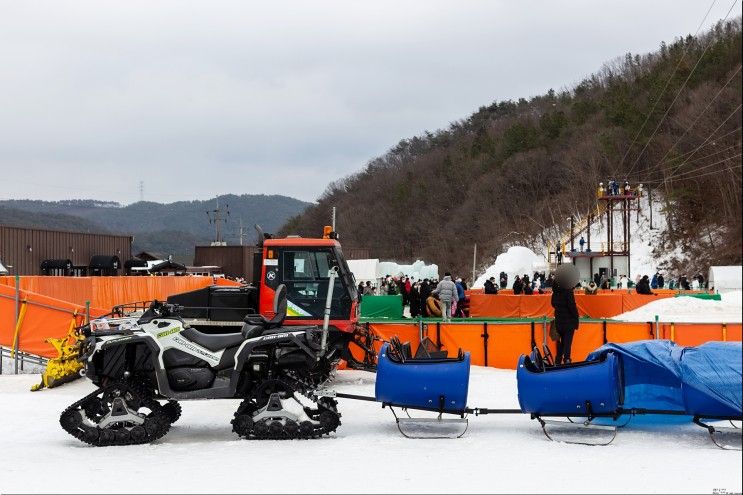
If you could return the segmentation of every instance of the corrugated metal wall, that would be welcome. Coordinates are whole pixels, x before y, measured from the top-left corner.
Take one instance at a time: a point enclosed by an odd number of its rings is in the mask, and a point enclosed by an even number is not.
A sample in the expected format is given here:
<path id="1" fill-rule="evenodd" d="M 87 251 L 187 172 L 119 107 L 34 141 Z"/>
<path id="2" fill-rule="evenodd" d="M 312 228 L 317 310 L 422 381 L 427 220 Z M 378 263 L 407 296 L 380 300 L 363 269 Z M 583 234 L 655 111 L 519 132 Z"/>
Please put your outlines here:
<path id="1" fill-rule="evenodd" d="M 222 268 L 224 274 L 233 277 L 241 276 L 248 280 L 252 280 L 252 276 L 253 266 L 252 265 L 253 253 L 258 252 L 259 248 L 255 246 L 195 246 L 194 266 L 218 266 Z"/>
<path id="2" fill-rule="evenodd" d="M 0 225 L 0 259 L 9 270 L 11 274 L 26 275 L 41 275 L 40 263 L 47 259 L 70 259 L 74 265 L 87 265 L 93 255 L 101 255 L 118 256 L 122 263 L 131 258 L 132 236 L 69 232 L 38 229 L 32 229 L 4 226 Z"/>

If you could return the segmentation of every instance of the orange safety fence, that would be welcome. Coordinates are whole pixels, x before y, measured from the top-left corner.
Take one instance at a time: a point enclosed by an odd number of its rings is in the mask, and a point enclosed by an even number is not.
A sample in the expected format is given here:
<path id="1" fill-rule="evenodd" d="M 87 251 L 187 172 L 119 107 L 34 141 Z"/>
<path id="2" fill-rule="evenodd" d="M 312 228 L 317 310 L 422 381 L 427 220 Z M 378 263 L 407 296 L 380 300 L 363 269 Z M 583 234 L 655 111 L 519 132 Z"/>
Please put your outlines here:
<path id="1" fill-rule="evenodd" d="M 221 285 L 239 285 L 238 283 L 222 279 L 203 276 L 132 276 L 110 277 L 66 277 L 44 276 L 23 276 L 19 278 L 20 288 L 39 294 L 80 305 L 84 305 L 88 300 L 93 307 L 111 309 L 114 305 L 157 299 L 164 300 L 170 295 L 194 290 L 216 284 Z M 0 276 L 0 285 L 15 287 L 15 276 Z"/>
<path id="2" fill-rule="evenodd" d="M 45 341 L 49 338 L 61 338 L 67 335 L 72 326 L 79 326 L 84 323 L 85 315 L 85 306 L 53 298 L 21 289 L 18 294 L 19 310 L 18 325 L 16 325 L 15 308 L 16 288 L 0 285 L 0 345 L 13 348 L 16 341 L 20 351 L 46 357 L 54 357 L 58 354 L 53 347 Z M 106 310 L 90 308 L 91 318 L 103 314 Z"/>
<path id="3" fill-rule="evenodd" d="M 470 296 L 470 316 L 474 318 L 536 318 L 545 316 L 552 317 L 554 313 L 551 304 L 551 294 L 516 295 L 505 294 L 487 295 L 473 292 Z M 580 316 L 592 318 L 610 318 L 635 309 L 656 300 L 675 296 L 678 292 L 669 290 L 655 295 L 644 295 L 626 291 L 603 291 L 593 295 L 576 292 L 575 297 Z"/>
<path id="4" fill-rule="evenodd" d="M 535 344 L 541 348 L 549 328 L 549 320 L 535 321 L 496 322 L 481 322 L 427 323 L 427 336 L 436 343 L 442 345 L 452 357 L 459 348 L 470 353 L 472 364 L 508 369 L 515 369 L 520 355 L 529 353 Z M 620 343 L 657 338 L 655 322 L 632 323 L 607 320 L 595 321 L 582 320 L 574 335 L 571 357 L 574 362 L 585 360 L 586 356 L 607 342 Z M 676 324 L 664 323 L 658 325 L 659 338 L 671 340 L 680 345 L 695 346 L 710 341 L 741 341 L 743 329 L 741 324 L 688 324 Z M 370 329 L 385 340 L 397 334 L 403 342 L 410 341 L 414 353 L 419 341 L 419 328 L 416 322 L 406 323 L 370 323 Z M 551 354 L 556 355 L 556 344 L 547 337 Z"/>

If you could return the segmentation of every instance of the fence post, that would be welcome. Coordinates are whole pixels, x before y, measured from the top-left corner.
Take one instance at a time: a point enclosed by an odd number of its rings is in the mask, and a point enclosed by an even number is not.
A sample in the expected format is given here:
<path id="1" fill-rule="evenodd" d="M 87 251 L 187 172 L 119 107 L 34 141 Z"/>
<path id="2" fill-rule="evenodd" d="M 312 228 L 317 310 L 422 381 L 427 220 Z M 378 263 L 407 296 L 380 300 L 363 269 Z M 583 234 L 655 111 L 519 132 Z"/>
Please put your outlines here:
<path id="1" fill-rule="evenodd" d="M 660 339 L 659 328 L 659 316 L 657 315 L 655 315 L 655 339 Z"/>
<path id="2" fill-rule="evenodd" d="M 15 276 L 15 316 L 14 320 L 15 322 L 14 329 L 18 329 L 19 315 L 19 290 L 20 278 L 17 273 Z M 18 344 L 19 338 L 18 336 L 13 344 L 14 369 L 14 373 L 18 374 L 19 361 L 18 354 Z"/>
<path id="3" fill-rule="evenodd" d="M 85 312 L 85 323 L 86 325 L 90 323 L 90 301 L 86 301 L 85 304 L 86 309 Z"/>
<path id="4" fill-rule="evenodd" d="M 484 353 L 484 366 L 487 367 L 488 365 L 488 342 L 489 338 L 488 329 L 488 324 L 487 322 L 483 322 L 483 333 L 481 336 L 483 337 Z"/>

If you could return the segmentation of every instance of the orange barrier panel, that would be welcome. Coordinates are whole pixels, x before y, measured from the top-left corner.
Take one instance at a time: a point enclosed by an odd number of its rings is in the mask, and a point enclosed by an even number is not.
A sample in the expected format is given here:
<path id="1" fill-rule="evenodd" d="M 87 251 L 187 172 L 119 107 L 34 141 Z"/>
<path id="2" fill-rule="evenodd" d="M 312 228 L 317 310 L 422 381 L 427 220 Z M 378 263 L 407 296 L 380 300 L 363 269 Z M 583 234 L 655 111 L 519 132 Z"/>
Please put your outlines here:
<path id="1" fill-rule="evenodd" d="M 509 295 L 473 294 L 470 298 L 470 317 L 507 317 L 516 318 L 520 316 L 520 296 Z"/>
<path id="2" fill-rule="evenodd" d="M 623 304 L 622 313 L 634 310 L 656 300 L 672 297 L 675 295 L 675 291 L 670 293 L 657 293 L 654 295 L 649 295 L 637 294 L 636 292 L 626 293 L 623 294 Z"/>
<path id="3" fill-rule="evenodd" d="M 474 318 L 483 317 L 508 318 L 536 318 L 544 316 L 553 317 L 554 313 L 551 303 L 551 294 L 520 295 L 504 294 L 502 292 L 496 295 L 489 295 L 474 293 L 470 294 L 470 316 Z M 577 291 L 575 297 L 580 316 L 595 318 L 611 318 L 628 311 L 636 309 L 650 302 L 675 295 L 677 291 L 668 291 L 654 295 L 641 295 L 634 292 L 622 291 L 602 291 L 597 294 L 589 295 Z"/>
<path id="4" fill-rule="evenodd" d="M 523 318 L 535 318 L 545 316 L 554 317 L 554 310 L 551 304 L 551 294 L 532 294 L 534 295 L 516 296 L 510 296 L 518 298 L 520 303 L 519 310 L 519 316 Z"/>
<path id="5" fill-rule="evenodd" d="M 609 318 L 621 314 L 623 306 L 622 300 L 623 296 L 621 293 L 604 292 L 599 294 L 591 295 L 576 293 L 575 296 L 576 303 L 580 315 L 592 318 Z"/>
<path id="6" fill-rule="evenodd" d="M 25 308 L 18 332 L 18 348 L 22 351 L 46 357 L 54 357 L 58 354 L 51 345 L 45 341 L 49 338 L 60 338 L 66 336 L 74 319 L 74 325 L 78 326 L 84 323 L 85 307 L 31 292 L 27 291 L 20 291 L 19 295 L 20 309 Z M 13 347 L 15 332 L 15 289 L 0 284 L 0 312 L 3 316 L 0 320 L 0 345 Z M 103 310 L 91 309 L 91 318 L 103 314 Z"/>
<path id="7" fill-rule="evenodd" d="M 532 347 L 531 334 L 531 324 L 527 322 L 503 325 L 499 324 L 489 326 L 488 352 L 488 366 L 493 367 L 507 369 L 515 369 L 520 355 L 529 353 Z"/>
<path id="8" fill-rule="evenodd" d="M 22 276 L 20 280 L 20 288 L 50 297 L 82 305 L 87 301 L 94 307 L 111 309 L 115 305 L 156 299 L 165 300 L 170 295 L 202 288 L 215 283 L 213 277 L 199 276 L 133 276 L 111 277 L 66 277 L 44 276 Z M 13 276 L 0 277 L 0 283 L 14 287 L 15 283 Z"/>
<path id="9" fill-rule="evenodd" d="M 580 322 L 579 326 L 574 335 L 571 351 L 571 361 L 576 362 L 585 360 L 588 354 L 595 350 L 604 344 L 604 339 L 603 322 Z"/>
<path id="10" fill-rule="evenodd" d="M 737 324 L 725 324 L 724 339 L 722 340 L 729 341 L 739 341 L 743 340 L 743 325 L 739 323 Z"/>
<path id="11" fill-rule="evenodd" d="M 448 351 L 448 357 L 455 357 L 459 348 L 470 352 L 471 364 L 480 366 L 484 366 L 484 348 L 482 335 L 483 329 L 481 325 L 474 325 L 442 324 L 440 328 L 441 345 Z M 430 326 L 429 328 L 429 338 L 435 342 L 437 337 L 432 334 Z"/>
<path id="12" fill-rule="evenodd" d="M 654 336 L 651 330 L 651 325 L 647 323 L 623 323 L 607 322 L 607 341 L 610 342 L 621 343 L 642 340 L 654 339 Z"/>
<path id="13" fill-rule="evenodd" d="M 669 324 L 667 323 L 662 325 L 664 330 L 664 335 L 678 344 L 685 346 L 696 346 L 711 341 L 723 341 L 723 330 L 721 324 Z"/>

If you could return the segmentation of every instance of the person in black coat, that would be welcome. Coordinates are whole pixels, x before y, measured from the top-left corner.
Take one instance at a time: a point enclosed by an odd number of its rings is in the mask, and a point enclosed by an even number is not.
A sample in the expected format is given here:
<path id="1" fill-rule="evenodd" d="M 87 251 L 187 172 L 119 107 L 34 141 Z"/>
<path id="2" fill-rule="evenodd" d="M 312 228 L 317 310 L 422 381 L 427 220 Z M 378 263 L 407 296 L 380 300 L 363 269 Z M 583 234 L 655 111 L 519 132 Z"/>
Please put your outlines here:
<path id="1" fill-rule="evenodd" d="M 560 281 L 556 280 L 553 285 L 553 289 L 551 299 L 551 304 L 554 309 L 555 315 L 555 323 L 559 339 L 557 345 L 557 354 L 555 358 L 555 365 L 571 363 L 571 350 L 574 332 L 578 328 L 579 318 L 577 307 L 572 287 L 564 288 L 560 285 Z"/>
<path id="2" fill-rule="evenodd" d="M 518 295 L 522 293 L 523 285 L 521 278 L 518 276 L 516 276 L 512 287 L 514 295 Z"/>
<path id="3" fill-rule="evenodd" d="M 501 289 L 505 289 L 507 288 L 508 280 L 508 276 L 505 272 L 501 272 L 499 276 L 499 281 L 500 287 Z"/>
<path id="4" fill-rule="evenodd" d="M 486 280 L 484 284 L 484 293 L 487 294 L 496 294 L 498 293 L 498 289 L 495 284 L 495 279 L 494 277 L 490 277 L 490 279 Z"/>
<path id="5" fill-rule="evenodd" d="M 649 295 L 653 295 L 653 292 L 651 291 L 649 277 L 645 274 L 638 283 L 636 287 L 636 292 L 639 294 Z"/>
<path id="6" fill-rule="evenodd" d="M 419 287 L 419 283 L 414 283 L 411 288 L 409 295 L 410 307 L 410 313 L 412 318 L 415 318 L 421 315 L 421 303 Z"/>

